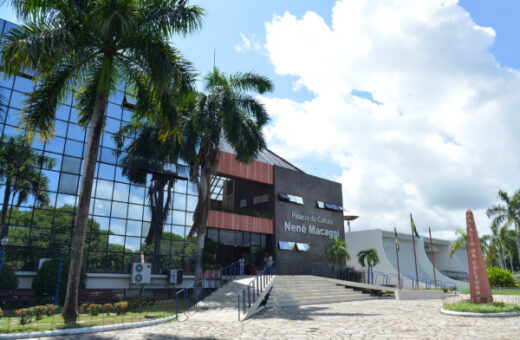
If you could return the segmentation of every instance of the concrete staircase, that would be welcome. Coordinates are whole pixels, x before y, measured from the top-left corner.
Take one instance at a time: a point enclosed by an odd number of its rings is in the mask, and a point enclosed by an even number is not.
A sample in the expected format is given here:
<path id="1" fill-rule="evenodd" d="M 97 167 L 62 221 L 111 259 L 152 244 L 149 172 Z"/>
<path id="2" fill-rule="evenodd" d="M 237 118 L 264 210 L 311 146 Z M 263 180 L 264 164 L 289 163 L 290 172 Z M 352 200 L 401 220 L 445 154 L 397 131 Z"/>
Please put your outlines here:
<path id="1" fill-rule="evenodd" d="M 335 303 L 373 299 L 377 298 L 369 295 L 335 283 L 325 278 L 321 278 L 316 276 L 295 276 L 277 275 L 274 281 L 273 286 L 266 304 L 266 308 L 273 307 L 280 307 L 304 305 Z"/>

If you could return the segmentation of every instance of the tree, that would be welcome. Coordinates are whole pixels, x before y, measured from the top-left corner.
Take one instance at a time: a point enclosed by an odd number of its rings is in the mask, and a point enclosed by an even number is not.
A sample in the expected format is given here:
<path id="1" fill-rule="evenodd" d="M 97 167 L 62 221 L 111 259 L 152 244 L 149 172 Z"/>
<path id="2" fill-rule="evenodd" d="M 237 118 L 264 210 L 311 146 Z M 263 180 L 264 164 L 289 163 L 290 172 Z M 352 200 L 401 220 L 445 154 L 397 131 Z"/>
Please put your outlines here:
<path id="1" fill-rule="evenodd" d="M 373 277 L 372 280 L 370 279 L 373 275 L 372 271 L 372 267 L 378 264 L 379 262 L 379 258 L 377 253 L 377 249 L 372 248 L 360 251 L 357 255 L 359 264 L 364 268 L 366 265 L 368 268 L 368 273 L 369 283 L 373 283 Z"/>
<path id="2" fill-rule="evenodd" d="M 176 109 L 171 107 L 169 93 L 172 88 L 183 87 L 190 67 L 168 42 L 173 33 L 187 34 L 197 30 L 201 24 L 203 10 L 196 6 L 187 6 L 188 0 L 123 0 L 75 1 L 11 0 L 11 3 L 25 23 L 22 27 L 10 31 L 4 42 L 2 54 L 4 71 L 10 76 L 32 69 L 36 81 L 36 89 L 28 96 L 24 119 L 24 125 L 30 133 L 35 132 L 45 139 L 53 135 L 55 112 L 60 103 L 74 88 L 80 124 L 89 127 L 81 181 L 78 208 L 71 247 L 71 258 L 67 292 L 63 313 L 64 319 L 76 319 L 78 315 L 77 305 L 78 291 L 93 180 L 101 135 L 105 120 L 104 116 L 109 96 L 119 84 L 126 83 L 136 100 L 134 116 L 152 116 L 156 114 L 165 114 L 169 123 L 162 127 L 162 136 L 173 133 L 180 123 Z"/>
<path id="3" fill-rule="evenodd" d="M 462 229 L 458 227 L 455 231 L 455 235 L 458 235 L 457 239 L 451 244 L 450 249 L 449 257 L 451 258 L 457 249 L 465 249 L 467 246 L 467 236 L 466 232 Z"/>
<path id="4" fill-rule="evenodd" d="M 8 230 L 9 226 L 6 222 L 7 213 L 10 201 L 17 202 L 13 205 L 17 208 L 27 201 L 30 197 L 34 197 L 34 203 L 36 206 L 49 205 L 49 198 L 47 192 L 48 179 L 45 175 L 41 174 L 41 168 L 52 168 L 55 163 L 55 159 L 40 154 L 32 149 L 25 141 L 24 136 L 3 136 L 0 141 L 0 178 L 5 184 L 3 203 L 0 219 L 0 225 L 2 229 L 0 233 L 0 239 L 8 235 Z"/>
<path id="5" fill-rule="evenodd" d="M 520 190 L 516 191 L 513 196 L 509 196 L 507 192 L 499 190 L 498 195 L 499 200 L 503 202 L 504 204 L 493 205 L 487 209 L 486 213 L 489 218 L 493 218 L 492 225 L 506 230 L 512 226 L 514 229 L 516 240 L 518 258 L 520 258 Z"/>
<path id="6" fill-rule="evenodd" d="M 248 92 L 266 93 L 273 90 L 273 83 L 267 78 L 254 73 L 236 73 L 228 76 L 222 73 L 215 67 L 205 78 L 205 87 L 206 93 L 199 94 L 186 127 L 182 152 L 183 158 L 187 160 L 190 166 L 190 174 L 191 180 L 197 183 L 198 195 L 198 201 L 194 214 L 194 220 L 189 236 L 197 235 L 195 273 L 195 281 L 200 280 L 202 276 L 202 261 L 207 219 L 210 205 L 210 178 L 215 175 L 215 170 L 218 160 L 218 152 L 222 135 L 236 151 L 236 159 L 241 162 L 247 163 L 266 147 L 262 129 L 268 120 L 268 115 L 263 105 Z"/>
<path id="7" fill-rule="evenodd" d="M 346 265 L 345 264 L 345 260 L 350 260 L 350 255 L 347 250 L 347 246 L 345 241 L 341 241 L 336 237 L 334 237 L 334 242 L 326 246 L 325 251 L 327 261 L 332 262 L 334 266 L 338 263 L 342 266 Z"/>
<path id="8" fill-rule="evenodd" d="M 148 192 L 148 197 L 151 214 L 151 224 L 145 241 L 147 245 L 154 244 L 154 269 L 158 270 L 160 266 L 161 241 L 164 224 L 168 216 L 172 197 L 172 190 L 177 178 L 177 164 L 179 153 L 179 143 L 175 137 L 170 136 L 163 140 L 159 137 L 160 122 L 135 122 L 123 127 L 115 137 L 118 150 L 124 149 L 125 153 L 121 160 L 123 167 L 123 173 L 131 182 L 143 185 L 147 184 L 147 176 L 151 174 L 150 185 Z M 124 148 L 125 136 L 136 134 L 135 138 Z"/>

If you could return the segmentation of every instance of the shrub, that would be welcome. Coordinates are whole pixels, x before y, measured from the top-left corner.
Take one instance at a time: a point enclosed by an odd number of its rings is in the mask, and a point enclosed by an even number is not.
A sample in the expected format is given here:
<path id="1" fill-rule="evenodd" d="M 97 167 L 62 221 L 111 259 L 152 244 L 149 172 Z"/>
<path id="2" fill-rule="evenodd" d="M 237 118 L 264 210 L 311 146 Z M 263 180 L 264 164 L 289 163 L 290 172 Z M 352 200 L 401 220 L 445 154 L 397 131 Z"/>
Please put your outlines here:
<path id="1" fill-rule="evenodd" d="M 99 304 L 89 304 L 88 308 L 88 312 L 93 316 L 97 316 L 101 311 L 102 310 L 102 306 Z"/>
<path id="2" fill-rule="evenodd" d="M 15 314 L 19 316 L 20 316 L 20 324 L 24 325 L 30 323 L 32 320 L 33 313 L 32 308 L 23 308 L 15 311 Z"/>
<path id="3" fill-rule="evenodd" d="M 35 291 L 38 297 L 39 301 L 43 302 L 46 301 L 50 301 L 55 292 L 59 265 L 59 258 L 54 258 L 44 263 L 37 273 L 32 283 L 32 287 Z M 68 279 L 69 263 L 68 257 L 65 257 L 63 264 L 61 276 L 60 289 L 59 293 L 60 299 L 60 304 L 62 304 L 65 298 L 67 283 Z M 86 283 L 86 273 L 82 268 L 79 288 L 84 290 Z"/>
<path id="4" fill-rule="evenodd" d="M 105 303 L 103 306 L 103 308 L 104 312 L 106 312 L 108 316 L 109 315 L 113 308 L 113 305 L 110 303 Z"/>
<path id="5" fill-rule="evenodd" d="M 8 264 L 4 263 L 0 274 L 0 290 L 7 290 L 16 289 L 18 286 L 19 281 L 13 269 Z"/>
<path id="6" fill-rule="evenodd" d="M 54 312 L 56 310 L 57 306 L 52 304 L 47 304 L 45 307 L 44 313 L 48 316 L 51 316 Z"/>
<path id="7" fill-rule="evenodd" d="M 115 304 L 115 308 L 117 315 L 120 315 L 126 313 L 128 309 L 129 303 L 125 301 L 122 301 Z"/>
<path id="8" fill-rule="evenodd" d="M 83 303 L 82 305 L 81 303 L 80 309 L 80 313 L 88 313 L 88 309 L 89 305 L 88 303 Z"/>
<path id="9" fill-rule="evenodd" d="M 514 278 L 511 272 L 505 269 L 502 269 L 498 267 L 487 267 L 487 273 L 489 280 L 490 285 L 493 287 L 516 287 L 518 284 Z"/>
<path id="10" fill-rule="evenodd" d="M 140 309 L 145 306 L 152 306 L 154 305 L 156 300 L 155 297 L 153 297 L 141 296 L 141 297 L 130 299 L 126 302 L 128 303 L 128 308 L 133 310 L 136 309 Z"/>
<path id="11" fill-rule="evenodd" d="M 45 312 L 45 306 L 37 305 L 39 306 L 30 307 L 31 313 L 35 318 L 37 320 L 41 320 Z"/>

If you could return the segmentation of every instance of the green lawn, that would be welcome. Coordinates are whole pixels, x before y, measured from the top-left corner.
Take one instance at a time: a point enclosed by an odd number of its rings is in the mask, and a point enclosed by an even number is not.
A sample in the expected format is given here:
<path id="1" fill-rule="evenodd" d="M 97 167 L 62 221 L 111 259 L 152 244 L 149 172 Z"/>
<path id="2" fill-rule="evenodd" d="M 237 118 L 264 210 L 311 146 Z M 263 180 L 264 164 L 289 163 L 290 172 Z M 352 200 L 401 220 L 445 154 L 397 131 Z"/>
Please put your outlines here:
<path id="1" fill-rule="evenodd" d="M 520 289 L 501 289 L 503 290 L 496 289 L 492 289 L 492 294 L 495 295 L 520 295 Z M 461 290 L 460 293 L 465 294 L 470 294 L 470 290 L 468 289 L 464 290 Z"/>
<path id="2" fill-rule="evenodd" d="M 468 301 L 459 301 L 457 302 L 444 304 L 443 307 L 446 310 L 461 312 L 486 313 L 511 312 L 520 312 L 520 305 L 511 303 L 506 303 L 496 302 L 489 304 L 475 304 Z"/>
<path id="3" fill-rule="evenodd" d="M 20 324 L 20 318 L 14 314 L 14 310 L 10 310 L 4 311 L 4 317 L 0 319 L 0 334 L 7 333 L 16 333 L 42 331 L 70 328 L 75 328 L 115 324 L 120 323 L 127 323 L 151 320 L 175 315 L 175 302 L 171 303 L 160 303 L 153 306 L 144 307 L 140 310 L 136 311 L 131 311 L 121 315 L 101 313 L 96 316 L 92 316 L 88 314 L 81 314 L 78 321 L 70 323 L 65 323 L 61 315 L 59 310 L 53 316 L 45 316 L 40 320 L 34 320 L 30 323 L 25 325 Z M 178 313 L 183 312 L 183 308 L 179 305 Z"/>

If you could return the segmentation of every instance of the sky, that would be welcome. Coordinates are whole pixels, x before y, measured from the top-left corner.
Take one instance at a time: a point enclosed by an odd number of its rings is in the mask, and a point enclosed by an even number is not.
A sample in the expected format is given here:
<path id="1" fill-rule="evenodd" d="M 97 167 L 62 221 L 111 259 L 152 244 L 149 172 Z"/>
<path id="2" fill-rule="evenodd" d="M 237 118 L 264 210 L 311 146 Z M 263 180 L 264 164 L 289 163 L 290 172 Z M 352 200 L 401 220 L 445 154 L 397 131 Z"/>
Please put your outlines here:
<path id="1" fill-rule="evenodd" d="M 520 134 L 516 131 L 520 125 L 520 96 L 516 93 L 520 87 L 520 45 L 518 41 L 520 0 L 395 0 L 283 0 L 192 0 L 208 12 L 201 32 L 185 37 L 173 37 L 172 41 L 203 75 L 215 65 L 225 72 L 254 71 L 271 77 L 276 91 L 260 98 L 270 112 L 271 120 L 264 132 L 269 148 L 308 173 L 340 182 L 343 189 L 343 204 L 349 214 L 361 216 L 351 224 L 353 231 L 377 228 L 410 232 L 409 214 L 413 213 L 419 232 L 426 235 L 430 225 L 434 237 L 453 239 L 455 228 L 465 227 L 465 209 L 473 209 L 479 233 L 488 232 L 490 221 L 485 214 L 486 208 L 495 203 L 498 189 L 511 193 L 520 188 Z M 0 6 L 0 17 L 16 22 L 16 17 L 6 4 Z"/>

